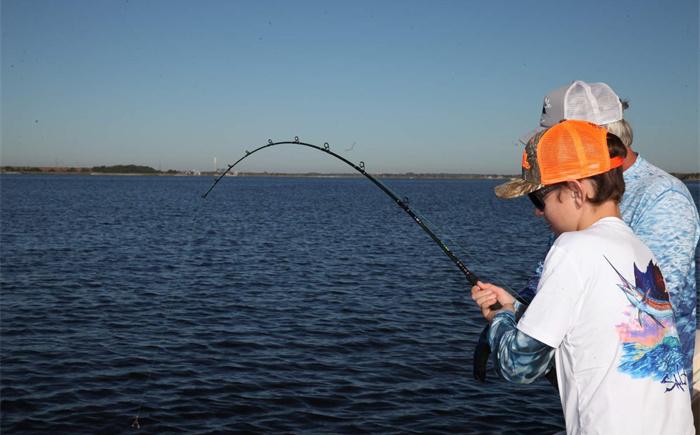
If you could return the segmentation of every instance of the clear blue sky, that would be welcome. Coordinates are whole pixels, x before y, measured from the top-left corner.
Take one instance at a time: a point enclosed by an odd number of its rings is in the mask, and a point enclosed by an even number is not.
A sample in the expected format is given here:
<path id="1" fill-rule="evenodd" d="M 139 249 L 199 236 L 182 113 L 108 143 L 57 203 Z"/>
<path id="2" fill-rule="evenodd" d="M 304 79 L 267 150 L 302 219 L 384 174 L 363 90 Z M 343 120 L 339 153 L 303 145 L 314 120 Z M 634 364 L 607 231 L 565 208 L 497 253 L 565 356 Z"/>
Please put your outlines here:
<path id="1" fill-rule="evenodd" d="M 330 142 L 332 149 L 354 161 L 364 160 L 370 172 L 428 172 L 517 173 L 520 160 L 517 138 L 537 125 L 544 94 L 573 80 L 605 81 L 632 104 L 626 115 L 635 129 L 635 149 L 667 171 L 700 172 L 698 133 L 698 0 L 658 1 L 284 1 L 208 1 L 2 0 L 2 165 L 84 165 L 143 164 L 163 169 L 211 169 L 216 156 L 221 167 L 256 145 L 297 136 L 311 143 Z M 266 150 L 247 160 L 240 170 L 346 172 L 348 168 L 327 156 L 302 147 Z"/>

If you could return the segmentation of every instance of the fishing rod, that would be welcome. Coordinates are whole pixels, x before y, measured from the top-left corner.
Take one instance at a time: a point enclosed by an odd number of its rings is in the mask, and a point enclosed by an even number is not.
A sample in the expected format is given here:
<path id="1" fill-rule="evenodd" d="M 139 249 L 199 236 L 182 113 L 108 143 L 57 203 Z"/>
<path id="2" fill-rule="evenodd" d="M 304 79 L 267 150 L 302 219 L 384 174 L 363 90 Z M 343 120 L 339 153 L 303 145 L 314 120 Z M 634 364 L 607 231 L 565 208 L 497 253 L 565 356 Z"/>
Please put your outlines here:
<path id="1" fill-rule="evenodd" d="M 227 174 L 242 161 L 251 155 L 265 148 L 286 144 L 299 145 L 319 150 L 340 160 L 351 167 L 371 181 L 387 195 L 419 225 L 461 271 L 471 285 L 476 285 L 479 279 L 450 249 L 436 234 L 430 227 L 427 220 L 411 207 L 407 198 L 401 198 L 389 188 L 366 171 L 363 160 L 356 164 L 330 150 L 330 145 L 326 141 L 322 146 L 301 142 L 296 135 L 293 141 L 272 142 L 269 138 L 268 143 L 250 151 L 246 150 L 244 156 L 228 166 L 224 172 L 215 178 L 211 186 L 201 197 L 205 200 L 208 195 L 221 180 Z M 477 349 L 475 356 L 475 373 L 486 370 L 486 364 L 490 350 L 487 343 L 482 344 Z M 131 427 L 138 430 L 141 426 L 139 420 L 143 405 L 141 404 L 133 421 Z M 497 301 L 491 308 L 495 310 L 502 307 Z M 151 380 L 151 371 L 147 378 Z M 518 295 L 513 296 L 519 299 Z"/>
<path id="2" fill-rule="evenodd" d="M 322 147 L 317 145 L 301 142 L 296 135 L 293 141 L 287 141 L 273 142 L 270 138 L 267 144 L 261 146 L 250 151 L 246 150 L 245 155 L 232 164 L 220 175 L 216 178 L 211 186 L 201 197 L 205 199 L 208 195 L 224 176 L 242 161 L 251 155 L 265 148 L 286 144 L 299 145 L 304 146 L 318 150 L 330 155 L 340 160 L 350 166 L 358 172 L 366 177 L 386 194 L 420 226 L 460 270 L 471 285 L 477 285 L 478 277 L 471 271 L 467 267 L 437 235 L 429 226 L 426 220 L 414 209 L 410 207 L 407 198 L 401 198 L 397 195 L 383 183 L 370 174 L 366 172 L 364 162 L 360 160 L 359 165 L 354 163 L 330 150 L 329 144 L 325 142 Z"/>

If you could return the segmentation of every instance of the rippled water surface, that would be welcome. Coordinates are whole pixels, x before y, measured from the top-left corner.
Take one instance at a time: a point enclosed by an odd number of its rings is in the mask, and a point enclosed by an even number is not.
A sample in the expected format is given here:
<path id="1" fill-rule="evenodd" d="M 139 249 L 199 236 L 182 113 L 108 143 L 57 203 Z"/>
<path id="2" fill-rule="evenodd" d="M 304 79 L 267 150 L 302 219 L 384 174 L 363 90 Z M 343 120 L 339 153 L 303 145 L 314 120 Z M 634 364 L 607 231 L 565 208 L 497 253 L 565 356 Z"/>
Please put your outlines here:
<path id="1" fill-rule="evenodd" d="M 466 294 L 467 284 L 459 271 L 418 226 L 367 179 L 230 177 L 223 180 L 205 201 L 199 197 L 212 180 L 204 177 L 116 177 L 4 175 L 1 179 L 1 400 L 3 433 L 43 432 L 70 433 L 258 432 L 331 433 L 447 433 L 554 432 L 564 427 L 558 397 L 545 380 L 530 386 L 510 385 L 492 376 L 484 385 L 472 379 L 472 349 L 484 322 Z M 479 275 L 519 289 L 546 248 L 547 231 L 525 200 L 499 201 L 492 196 L 493 180 L 388 180 L 388 184 L 439 227 L 459 256 Z M 130 427 L 137 415 L 140 429 Z"/>

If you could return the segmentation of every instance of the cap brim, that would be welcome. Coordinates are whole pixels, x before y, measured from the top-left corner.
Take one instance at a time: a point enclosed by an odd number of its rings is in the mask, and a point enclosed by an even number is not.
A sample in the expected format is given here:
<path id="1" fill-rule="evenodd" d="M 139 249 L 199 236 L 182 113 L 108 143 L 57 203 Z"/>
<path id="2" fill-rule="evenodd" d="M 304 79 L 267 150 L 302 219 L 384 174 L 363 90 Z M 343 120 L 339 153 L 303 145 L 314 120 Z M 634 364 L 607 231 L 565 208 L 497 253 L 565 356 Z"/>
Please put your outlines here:
<path id="1" fill-rule="evenodd" d="M 523 145 L 527 145 L 530 140 L 537 134 L 541 132 L 547 128 L 540 126 L 527 132 L 523 134 L 518 138 L 518 142 Z"/>
<path id="2" fill-rule="evenodd" d="M 494 189 L 496 196 L 500 198 L 507 199 L 519 197 L 535 191 L 545 186 L 544 185 L 531 183 L 523 179 L 511 179 L 513 180 L 497 186 Z"/>

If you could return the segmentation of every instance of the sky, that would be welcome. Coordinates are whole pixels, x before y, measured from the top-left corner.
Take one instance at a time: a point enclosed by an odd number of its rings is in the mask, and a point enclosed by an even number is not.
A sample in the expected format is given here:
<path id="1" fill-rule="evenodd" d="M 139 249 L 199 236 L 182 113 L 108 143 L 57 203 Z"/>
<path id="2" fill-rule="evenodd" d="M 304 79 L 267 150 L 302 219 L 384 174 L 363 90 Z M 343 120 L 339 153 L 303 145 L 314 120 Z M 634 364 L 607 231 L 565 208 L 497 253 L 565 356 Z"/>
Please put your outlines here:
<path id="1" fill-rule="evenodd" d="M 393 0 L 313 1 L 1 0 L 1 164 L 17 166 L 87 166 L 125 164 L 149 165 L 157 169 L 209 170 L 237 160 L 248 150 L 272 141 L 298 139 L 320 145 L 327 141 L 331 149 L 352 161 L 363 161 L 369 173 L 518 173 L 522 149 L 517 139 L 538 125 L 543 95 L 574 80 L 608 83 L 630 106 L 625 115 L 635 129 L 634 149 L 657 166 L 672 172 L 700 172 L 698 105 L 699 12 L 697 0 L 659 1 L 405 1 Z M 267 149 L 244 161 L 239 171 L 302 172 L 351 172 L 343 163 L 308 148 L 291 145 Z"/>

